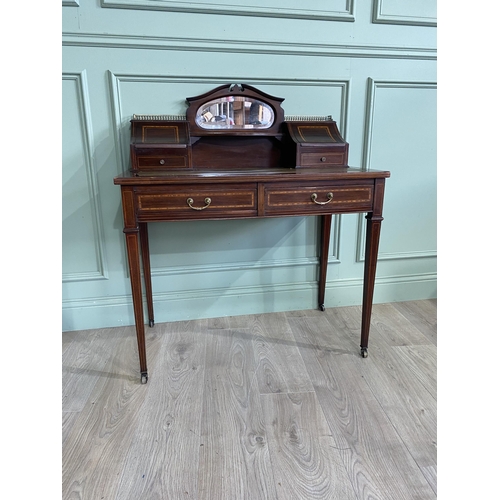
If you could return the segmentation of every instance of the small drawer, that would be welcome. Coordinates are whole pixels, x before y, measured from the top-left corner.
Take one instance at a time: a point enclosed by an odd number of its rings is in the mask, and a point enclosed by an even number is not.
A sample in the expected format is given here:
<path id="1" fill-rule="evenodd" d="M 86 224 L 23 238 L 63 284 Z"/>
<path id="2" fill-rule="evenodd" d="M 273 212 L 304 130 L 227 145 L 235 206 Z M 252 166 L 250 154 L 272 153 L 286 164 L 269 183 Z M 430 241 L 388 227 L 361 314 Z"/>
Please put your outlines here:
<path id="1" fill-rule="evenodd" d="M 373 185 L 336 186 L 326 185 L 319 186 L 278 188 L 268 187 L 265 193 L 265 214 L 300 214 L 331 213 L 345 211 L 351 211 L 355 212 L 368 211 L 372 208 L 373 200 Z"/>
<path id="2" fill-rule="evenodd" d="M 138 188 L 137 195 L 138 217 L 143 220 L 154 220 L 155 215 L 162 219 L 177 219 L 224 218 L 237 218 L 243 216 L 255 216 L 257 212 L 257 188 L 255 184 L 233 185 L 225 185 L 210 184 L 198 187 L 183 185 L 158 188 L 154 190 Z"/>
<path id="3" fill-rule="evenodd" d="M 145 156 L 137 156 L 137 163 L 138 169 L 147 169 L 170 168 L 188 168 L 188 159 L 186 154 L 179 154 L 177 150 L 174 154 L 153 155 Z"/>
<path id="4" fill-rule="evenodd" d="M 345 156 L 346 156 L 344 152 L 317 152 L 313 153 L 302 153 L 300 156 L 300 166 L 312 166 L 319 167 L 323 166 L 340 165 L 345 165 Z"/>
<path id="5" fill-rule="evenodd" d="M 190 148 L 185 145 L 180 146 L 155 148 L 150 149 L 142 148 L 131 148 L 132 171 L 149 170 L 160 170 L 181 169 L 190 168 Z"/>

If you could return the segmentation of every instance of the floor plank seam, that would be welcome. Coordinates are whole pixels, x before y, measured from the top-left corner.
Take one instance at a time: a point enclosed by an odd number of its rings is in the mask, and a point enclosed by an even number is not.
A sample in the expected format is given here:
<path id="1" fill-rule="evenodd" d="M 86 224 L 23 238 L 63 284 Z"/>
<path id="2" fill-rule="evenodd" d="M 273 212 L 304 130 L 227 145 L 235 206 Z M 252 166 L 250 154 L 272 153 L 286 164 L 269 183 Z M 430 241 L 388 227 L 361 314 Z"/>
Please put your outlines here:
<path id="1" fill-rule="evenodd" d="M 207 351 L 208 337 L 203 334 L 204 344 L 204 350 L 202 358 L 203 363 L 202 368 L 203 369 L 202 380 L 204 381 L 200 396 L 203 403 L 205 397 L 207 370 Z M 202 455 L 200 451 L 198 453 L 197 467 L 196 492 L 195 498 L 200 498 L 200 472 L 202 464 Z M 205 445 L 203 436 L 202 435 L 202 431 L 204 411 L 204 404 L 202 403 L 201 408 L 201 415 L 199 421 L 199 427 L 198 431 L 199 441 L 199 446 L 200 448 Z"/>

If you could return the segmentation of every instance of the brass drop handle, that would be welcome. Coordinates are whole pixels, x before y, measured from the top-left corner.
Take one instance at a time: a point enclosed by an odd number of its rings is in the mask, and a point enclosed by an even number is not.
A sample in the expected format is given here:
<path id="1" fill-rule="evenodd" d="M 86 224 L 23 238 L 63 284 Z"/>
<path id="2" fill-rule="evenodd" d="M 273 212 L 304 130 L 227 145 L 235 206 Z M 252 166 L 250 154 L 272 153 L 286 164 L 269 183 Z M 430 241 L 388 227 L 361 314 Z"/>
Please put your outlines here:
<path id="1" fill-rule="evenodd" d="M 318 195 L 315 193 L 314 192 L 311 196 L 311 200 L 315 203 L 319 205 L 324 205 L 332 201 L 333 197 L 333 193 L 332 192 L 328 192 L 327 195 L 328 200 L 323 202 L 321 202 L 317 201 Z"/>
<path id="2" fill-rule="evenodd" d="M 194 210 L 198 210 L 198 211 L 206 209 L 211 203 L 211 198 L 207 197 L 206 197 L 204 201 L 205 202 L 205 206 L 201 207 L 196 207 L 192 205 L 194 202 L 195 201 L 191 198 L 189 198 L 186 200 L 189 207 Z"/>

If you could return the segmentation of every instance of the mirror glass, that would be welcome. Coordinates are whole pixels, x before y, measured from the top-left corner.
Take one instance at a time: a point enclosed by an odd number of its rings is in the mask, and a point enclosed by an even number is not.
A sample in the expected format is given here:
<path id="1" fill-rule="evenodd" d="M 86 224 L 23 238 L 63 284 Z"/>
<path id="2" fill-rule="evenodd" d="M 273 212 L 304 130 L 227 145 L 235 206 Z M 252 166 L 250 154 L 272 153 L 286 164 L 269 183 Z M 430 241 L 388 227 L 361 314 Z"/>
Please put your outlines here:
<path id="1" fill-rule="evenodd" d="M 204 129 L 234 129 L 238 130 L 253 129 L 265 129 L 271 127 L 274 121 L 274 111 L 268 104 L 256 99 L 243 96 L 227 96 L 204 103 L 196 112 L 196 121 L 197 125 Z"/>

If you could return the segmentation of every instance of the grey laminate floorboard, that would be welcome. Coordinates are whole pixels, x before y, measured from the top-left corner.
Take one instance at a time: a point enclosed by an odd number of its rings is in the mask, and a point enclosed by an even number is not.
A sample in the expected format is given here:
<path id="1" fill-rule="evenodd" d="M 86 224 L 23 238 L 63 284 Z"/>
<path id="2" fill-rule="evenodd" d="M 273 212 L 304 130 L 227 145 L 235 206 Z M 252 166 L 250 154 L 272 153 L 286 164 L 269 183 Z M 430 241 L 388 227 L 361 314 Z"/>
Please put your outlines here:
<path id="1" fill-rule="evenodd" d="M 132 327 L 127 333 L 123 328 L 119 330 L 123 335 L 118 343 L 112 338 L 100 347 L 111 354 L 111 360 L 104 370 L 91 369 L 91 362 L 86 368 L 97 378 L 95 385 L 65 441 L 62 457 L 62 499 L 90 499 L 115 498 L 127 455 L 137 423 L 137 419 L 148 393 L 138 384 L 137 374 L 133 367 L 138 361 L 137 351 Z M 151 362 L 155 361 L 156 341 L 149 337 Z M 101 356 L 96 356 L 95 366 L 99 368 Z M 75 397 L 78 397 L 78 384 L 75 384 Z M 85 379 L 82 386 L 86 391 Z M 82 379 L 86 376 L 83 372 Z"/>
<path id="2" fill-rule="evenodd" d="M 333 308 L 326 311 L 299 311 L 159 324 L 147 331 L 149 383 L 140 385 L 134 327 L 92 330 L 63 334 L 63 435 L 62 500 L 105 500 L 125 499 L 162 500 L 194 499 L 205 500 L 326 500 L 424 500 L 436 498 L 436 300 L 374 305 L 368 359 L 359 357 L 360 306 Z"/>
<path id="3" fill-rule="evenodd" d="M 62 374 L 62 409 L 66 412 L 81 411 L 92 390 L 100 377 L 113 353 L 116 336 L 120 334 L 120 329 L 109 329 L 90 330 L 79 336 L 72 335 L 73 341 L 63 343 Z M 105 347 L 113 345 L 112 350 Z"/>
<path id="4" fill-rule="evenodd" d="M 412 301 L 396 303 L 393 304 L 394 308 L 399 311 L 435 345 L 437 344 L 437 299 L 427 299 L 429 300 Z"/>
<path id="5" fill-rule="evenodd" d="M 314 392 L 305 393 L 267 394 L 262 396 L 268 441 L 270 446 L 274 477 L 277 487 L 277 498 L 281 500 L 323 500 L 332 499 L 353 500 L 357 498 L 353 489 L 342 459 L 341 453 L 334 438 L 331 433 L 320 405 Z"/>
<path id="6" fill-rule="evenodd" d="M 205 379 L 202 398 L 202 416 L 201 433 L 199 441 L 200 452 L 198 473 L 199 487 L 199 499 L 212 499 L 221 498 L 251 500 L 276 498 L 276 488 L 271 469 L 268 444 L 260 401 L 256 374 L 257 366 L 253 351 L 253 345 L 248 331 L 243 329 L 213 331 L 207 337 L 207 345 Z"/>
<path id="7" fill-rule="evenodd" d="M 202 321 L 175 322 L 170 325 L 158 325 L 162 339 L 154 365 L 150 365 L 151 374 L 146 395 L 134 427 L 130 431 L 132 438 L 126 457 L 116 498 L 123 499 L 138 499 L 159 500 L 173 498 L 198 499 L 198 470 L 192 465 L 197 463 L 200 451 L 200 433 L 205 365 L 205 346 L 206 336 L 201 333 L 205 326 Z"/>
<path id="8" fill-rule="evenodd" d="M 354 353 L 340 353 L 331 348 L 313 349 L 300 348 L 317 395 L 336 443 L 336 447 L 342 451 L 342 457 L 357 497 L 384 500 L 388 498 L 421 500 L 434 498 L 435 494 L 419 469 L 413 457 L 374 392 L 373 387 L 379 380 L 371 381 L 371 386 L 363 374 L 373 362 L 361 358 Z M 321 332 L 313 336 L 295 317 L 291 322 L 298 342 L 305 342 L 309 334 L 311 343 L 317 341 L 318 336 L 326 337 L 329 332 Z M 387 390 L 385 384 L 381 391 Z"/>
<path id="9" fill-rule="evenodd" d="M 299 350 L 284 313 L 256 315 L 248 318 L 248 323 L 252 340 L 252 344 L 257 365 L 257 378 L 260 394 L 304 392 L 314 391 Z"/>

